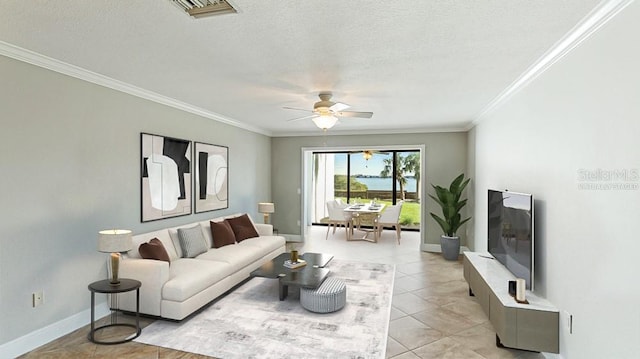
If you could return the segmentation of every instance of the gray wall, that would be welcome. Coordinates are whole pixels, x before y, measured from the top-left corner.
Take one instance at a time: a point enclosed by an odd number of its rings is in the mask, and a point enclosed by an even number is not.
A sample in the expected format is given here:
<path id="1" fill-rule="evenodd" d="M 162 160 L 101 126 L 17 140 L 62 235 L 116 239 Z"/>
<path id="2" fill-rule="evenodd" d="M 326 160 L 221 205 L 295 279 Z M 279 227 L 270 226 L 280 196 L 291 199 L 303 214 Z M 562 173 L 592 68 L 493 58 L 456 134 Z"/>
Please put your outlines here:
<path id="1" fill-rule="evenodd" d="M 415 134 L 380 135 L 323 136 L 307 137 L 277 137 L 272 139 L 272 188 L 273 200 L 276 206 L 276 212 L 273 218 L 273 223 L 280 233 L 295 234 L 300 234 L 300 229 L 296 222 L 300 220 L 301 206 L 301 199 L 297 192 L 301 185 L 302 147 L 352 147 L 410 145 L 426 145 L 426 170 L 421 180 L 429 184 L 433 183 L 443 185 L 448 185 L 452 179 L 467 169 L 467 133 L 419 133 Z M 439 244 L 439 239 L 441 231 L 435 222 L 429 216 L 426 225 L 427 230 L 423 235 L 423 243 Z M 436 203 L 430 199 L 423 199 L 422 204 L 423 213 L 440 210 Z M 464 238 L 465 227 L 458 233 Z M 433 189 L 428 185 L 428 193 L 433 193 Z"/>
<path id="2" fill-rule="evenodd" d="M 476 238 L 475 236 L 476 232 L 474 229 L 478 220 L 482 218 L 477 218 L 474 212 L 476 205 L 476 195 L 477 191 L 476 184 L 476 159 L 475 155 L 476 151 L 475 149 L 476 143 L 475 138 L 476 132 L 474 127 L 467 134 L 468 147 L 467 148 L 467 172 L 470 179 L 468 186 L 466 195 L 468 200 L 467 205 L 467 212 L 471 218 L 467 223 L 467 247 L 472 251 L 483 251 L 485 247 L 476 247 Z"/>
<path id="3" fill-rule="evenodd" d="M 591 358 L 637 358 L 640 351 L 640 287 L 638 277 L 640 266 L 635 254 L 640 252 L 640 172 L 640 148 L 638 139 L 640 134 L 640 42 L 636 41 L 640 28 L 640 3 L 634 2 L 573 51 L 477 126 L 470 134 L 470 141 L 475 141 L 475 207 L 475 250 L 486 249 L 487 213 L 487 188 L 493 188 L 532 193 L 536 201 L 536 291 L 545 296 L 561 310 L 560 334 L 560 351 L 564 359 Z M 629 184 L 630 189 L 613 189 L 605 187 L 613 183 Z M 567 313 L 573 314 L 573 334 L 567 330 Z M 587 182 L 581 175 L 581 170 L 590 171 L 593 175 Z M 622 177 L 611 179 L 606 176 L 615 172 Z M 587 189 L 585 185 L 601 186 Z"/>
<path id="4" fill-rule="evenodd" d="M 0 140 L 1 196 L 0 217 L 2 232 L 0 239 L 0 345 L 7 342 L 88 309 L 90 297 L 87 287 L 89 283 L 106 277 L 105 254 L 97 252 L 97 231 L 117 227 L 130 229 L 139 233 L 237 212 L 248 212 L 257 219 L 256 202 L 270 198 L 271 142 L 268 137 L 240 129 L 0 56 L 0 119 L 1 123 Z M 140 223 L 140 132 L 144 132 L 228 146 L 230 155 L 230 209 L 146 223 Z M 45 304 L 34 309 L 31 305 L 31 293 L 42 288 L 45 294 Z"/>

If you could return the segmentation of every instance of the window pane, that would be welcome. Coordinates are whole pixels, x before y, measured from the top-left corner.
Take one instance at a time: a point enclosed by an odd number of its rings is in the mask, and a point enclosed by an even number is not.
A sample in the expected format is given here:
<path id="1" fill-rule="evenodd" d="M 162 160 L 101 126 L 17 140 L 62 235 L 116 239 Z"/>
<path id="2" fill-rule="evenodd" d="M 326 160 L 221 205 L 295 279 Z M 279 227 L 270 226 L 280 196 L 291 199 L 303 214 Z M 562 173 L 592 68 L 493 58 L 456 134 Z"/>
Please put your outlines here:
<path id="1" fill-rule="evenodd" d="M 420 214 L 420 151 L 397 152 L 398 173 L 397 180 L 398 201 L 404 200 L 403 208 L 401 212 L 400 221 L 403 228 L 419 228 L 421 215 Z"/>
<path id="2" fill-rule="evenodd" d="M 321 223 L 322 219 L 328 216 L 326 202 L 341 197 L 346 201 L 346 161 L 347 155 L 342 153 L 337 154 L 331 153 L 314 153 L 313 158 L 313 180 L 312 217 L 312 222 Z"/>
<path id="3" fill-rule="evenodd" d="M 385 152 L 365 151 L 351 154 L 351 197 L 362 202 L 367 202 L 375 199 L 392 201 L 392 182 L 391 171 L 387 174 L 386 170 L 391 168 L 392 154 Z"/>

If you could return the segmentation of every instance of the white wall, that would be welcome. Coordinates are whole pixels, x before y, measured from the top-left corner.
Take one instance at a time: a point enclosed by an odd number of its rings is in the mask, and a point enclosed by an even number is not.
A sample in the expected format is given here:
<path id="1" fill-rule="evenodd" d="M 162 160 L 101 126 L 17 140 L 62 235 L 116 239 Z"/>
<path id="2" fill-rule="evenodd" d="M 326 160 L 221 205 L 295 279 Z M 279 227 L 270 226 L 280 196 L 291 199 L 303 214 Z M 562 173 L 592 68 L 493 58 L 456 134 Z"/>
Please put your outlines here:
<path id="1" fill-rule="evenodd" d="M 0 241 L 0 357 L 8 357 L 1 352 L 4 344 L 88 310 L 90 305 L 89 283 L 106 277 L 106 257 L 97 251 L 97 231 L 115 227 L 127 228 L 139 233 L 237 212 L 248 212 L 257 218 L 256 202 L 270 198 L 271 141 L 268 137 L 243 130 L 27 64 L 0 56 L 0 225 L 2 230 Z M 156 134 L 221 145 L 229 146 L 229 209 L 145 223 L 140 222 L 140 132 Z M 45 303 L 37 308 L 31 308 L 31 292 L 44 289 Z"/>
<path id="2" fill-rule="evenodd" d="M 640 250 L 640 181 L 636 172 L 640 167 L 640 28 L 640 4 L 636 1 L 585 42 L 477 126 L 469 135 L 470 146 L 475 142 L 475 152 L 470 163 L 475 163 L 475 250 L 486 249 L 487 188 L 492 188 L 533 193 L 536 200 L 536 290 L 562 310 L 574 314 L 573 334 L 569 334 L 565 326 L 566 315 L 561 316 L 561 355 L 566 359 L 611 358 L 638 358 L 640 351 L 640 262 L 636 257 Z M 615 181 L 636 187 L 632 190 L 588 190 L 578 187 L 585 182 L 579 175 L 580 169 L 593 170 L 626 170 L 630 177 Z M 594 178 L 595 184 L 609 184 L 608 180 Z"/>

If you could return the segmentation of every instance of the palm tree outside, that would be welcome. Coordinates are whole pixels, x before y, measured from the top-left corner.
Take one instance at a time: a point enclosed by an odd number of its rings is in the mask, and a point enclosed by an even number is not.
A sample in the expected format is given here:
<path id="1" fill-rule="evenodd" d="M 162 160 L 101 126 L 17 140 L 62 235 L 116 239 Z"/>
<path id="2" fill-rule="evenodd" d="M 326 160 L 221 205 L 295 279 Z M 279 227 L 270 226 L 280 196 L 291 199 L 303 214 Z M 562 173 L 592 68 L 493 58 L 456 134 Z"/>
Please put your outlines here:
<path id="1" fill-rule="evenodd" d="M 421 197 L 420 184 L 420 153 L 415 152 L 408 155 L 405 159 L 406 165 L 405 163 L 405 168 L 408 172 L 412 172 L 416 181 L 416 199 L 419 203 Z"/>
<path id="2" fill-rule="evenodd" d="M 399 186 L 400 197 L 404 201 L 406 198 L 405 188 L 407 183 L 407 174 L 413 174 L 416 181 L 417 200 L 419 201 L 420 197 L 419 186 L 420 180 L 420 158 L 419 153 L 412 153 L 406 156 L 402 156 L 399 152 L 393 152 L 396 159 L 394 162 L 392 158 L 383 159 L 384 167 L 380 174 L 381 177 L 386 178 L 390 177 L 394 171 L 392 169 L 393 164 L 395 161 L 395 179 Z"/>

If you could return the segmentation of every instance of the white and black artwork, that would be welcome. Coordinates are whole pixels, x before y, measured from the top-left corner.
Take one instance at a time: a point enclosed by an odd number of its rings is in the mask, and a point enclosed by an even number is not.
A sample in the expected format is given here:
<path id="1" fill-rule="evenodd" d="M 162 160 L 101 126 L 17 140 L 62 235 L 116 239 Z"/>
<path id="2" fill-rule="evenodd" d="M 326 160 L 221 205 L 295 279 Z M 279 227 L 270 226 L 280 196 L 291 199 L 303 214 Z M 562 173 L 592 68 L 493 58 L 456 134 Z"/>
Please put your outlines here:
<path id="1" fill-rule="evenodd" d="M 191 141 L 156 135 L 141 133 L 141 218 L 143 222 L 191 214 L 191 201 L 192 196 L 191 183 Z"/>
<path id="2" fill-rule="evenodd" d="M 228 208 L 228 148 L 226 147 L 197 142 L 194 142 L 195 146 L 194 154 L 195 164 L 194 168 L 195 174 L 194 178 L 195 186 L 195 213 L 199 213 L 209 211 Z"/>

